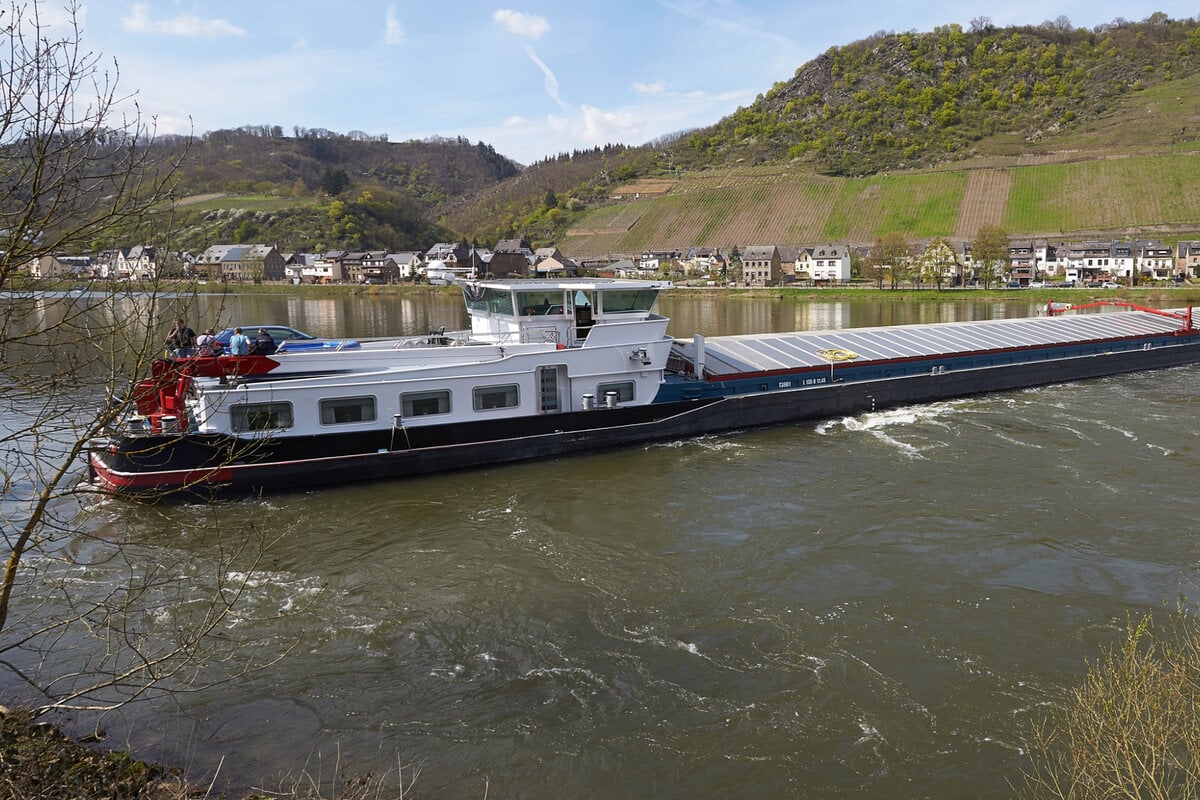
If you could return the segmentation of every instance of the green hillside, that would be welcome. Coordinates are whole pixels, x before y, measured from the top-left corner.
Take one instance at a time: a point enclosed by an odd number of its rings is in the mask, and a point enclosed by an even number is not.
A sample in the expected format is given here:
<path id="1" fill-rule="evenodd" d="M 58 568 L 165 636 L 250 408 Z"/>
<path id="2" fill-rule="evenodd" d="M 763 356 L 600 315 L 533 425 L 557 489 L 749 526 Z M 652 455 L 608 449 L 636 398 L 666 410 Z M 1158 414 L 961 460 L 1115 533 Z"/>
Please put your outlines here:
<path id="1" fill-rule="evenodd" d="M 1179 238 L 1200 237 L 1200 193 L 1192 189 L 1200 183 L 1200 152 L 1100 159 L 1034 166 L 976 167 L 843 179 L 796 171 L 767 173 L 761 168 L 720 170 L 682 178 L 666 196 L 616 203 L 588 214 L 559 242 L 564 252 L 573 256 L 639 252 L 645 249 L 681 249 L 692 245 L 720 247 L 754 244 L 870 243 L 884 233 L 899 232 L 910 238 L 942 236 L 969 240 L 981 224 L 997 224 L 1017 236 L 1126 236 L 1134 232 Z M 971 204 L 971 185 L 991 183 L 985 202 Z"/>
<path id="2" fill-rule="evenodd" d="M 920 169 L 898 170 L 855 178 L 819 174 L 808 160 L 792 159 L 751 166 L 713 167 L 675 175 L 669 191 L 656 197 L 614 200 L 581 216 L 558 245 L 572 256 L 703 246 L 724 247 L 756 243 L 807 244 L 822 242 L 870 243 L 886 232 L 899 232 L 911 238 L 942 236 L 968 240 L 982 224 L 999 224 L 1015 236 L 1062 237 L 1152 235 L 1167 239 L 1200 238 L 1200 96 L 1200 75 L 1190 75 L 1122 96 L 1112 102 L 1104 114 L 1059 135 L 1029 142 L 1012 133 L 1001 133 L 976 141 L 968 158 Z"/>
<path id="3" fill-rule="evenodd" d="M 898 168 L 927 166 L 962 159 L 988 138 L 1006 134 L 1029 144 L 1059 138 L 1105 117 L 1122 97 L 1196 74 L 1200 66 L 1200 27 L 1194 20 L 1172 20 L 1160 13 L 1139 22 L 1116 22 L 1090 30 L 1073 28 L 1065 18 L 1034 27 L 996 29 L 980 18 L 968 32 L 953 24 L 924 33 L 881 34 L 829 51 L 798 69 L 792 79 L 778 83 L 756 101 L 710 127 L 690 133 L 672 151 L 678 162 L 687 165 L 731 164 L 738 159 L 761 161 L 799 159 L 825 174 L 860 175 Z"/>

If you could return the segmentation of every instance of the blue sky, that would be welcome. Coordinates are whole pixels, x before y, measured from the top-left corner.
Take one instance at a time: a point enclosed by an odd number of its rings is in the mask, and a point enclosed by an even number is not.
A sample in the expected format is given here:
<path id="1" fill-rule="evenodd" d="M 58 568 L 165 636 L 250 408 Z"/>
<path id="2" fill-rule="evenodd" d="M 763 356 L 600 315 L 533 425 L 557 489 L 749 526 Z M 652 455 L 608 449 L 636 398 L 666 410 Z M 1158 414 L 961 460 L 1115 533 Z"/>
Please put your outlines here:
<path id="1" fill-rule="evenodd" d="M 1119 17 L 1139 21 L 1157 10 L 1179 19 L 1200 14 L 1193 0 L 1150 3 L 1066 0 L 1055 5 L 1029 0 L 822 1 L 810 0 L 563 0 L 536 2 L 457 0 L 321 0 L 144 0 L 85 0 L 80 13 L 85 46 L 118 63 L 121 89 L 136 93 L 137 107 L 165 133 L 196 133 L 248 124 L 279 124 L 290 134 L 294 126 L 387 135 L 394 141 L 438 135 L 484 141 L 524 164 L 558 152 L 612 142 L 639 144 L 668 133 L 710 124 L 752 100 L 823 51 L 885 30 L 918 32 L 987 15 L 996 25 L 1035 24 L 1064 15 L 1077 27 L 1091 27 Z"/>

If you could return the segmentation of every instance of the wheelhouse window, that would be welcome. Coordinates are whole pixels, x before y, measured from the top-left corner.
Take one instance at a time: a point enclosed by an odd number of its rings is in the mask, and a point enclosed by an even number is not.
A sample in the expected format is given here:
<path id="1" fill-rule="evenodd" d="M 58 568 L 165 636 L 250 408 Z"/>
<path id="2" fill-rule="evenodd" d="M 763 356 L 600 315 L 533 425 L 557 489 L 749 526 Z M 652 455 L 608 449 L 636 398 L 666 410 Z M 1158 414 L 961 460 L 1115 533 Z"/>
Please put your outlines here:
<path id="1" fill-rule="evenodd" d="M 361 397 L 324 399 L 319 402 L 321 424 L 325 425 L 340 424 L 375 421 L 376 417 L 376 402 L 373 396 Z"/>
<path id="2" fill-rule="evenodd" d="M 413 417 L 451 413 L 450 390 L 440 390 L 436 391 L 405 393 L 401 395 L 401 412 L 403 417 Z"/>
<path id="3" fill-rule="evenodd" d="M 630 402 L 634 400 L 634 384 L 631 380 L 622 382 L 604 383 L 597 385 L 597 400 L 602 403 L 606 402 L 607 394 L 615 391 L 617 402 Z"/>
<path id="4" fill-rule="evenodd" d="M 241 432 L 286 429 L 292 427 L 294 423 L 292 403 L 287 402 L 240 404 L 231 407 L 230 411 L 232 428 L 236 432 Z"/>
<path id="5" fill-rule="evenodd" d="M 611 290 L 603 293 L 603 312 L 607 314 L 627 312 L 646 312 L 650 311 L 658 295 L 658 289 L 647 289 L 643 290 Z"/>
<path id="6" fill-rule="evenodd" d="M 512 293 L 508 290 L 502 290 L 489 287 L 480 288 L 467 284 L 462 287 L 467 308 L 472 311 L 484 311 L 496 314 L 513 315 L 513 304 Z"/>
<path id="7" fill-rule="evenodd" d="M 519 403 L 518 385 L 514 384 L 497 386 L 477 387 L 473 389 L 473 406 L 475 411 L 491 410 L 516 407 Z"/>
<path id="8" fill-rule="evenodd" d="M 561 290 L 541 291 L 525 291 L 517 292 L 517 302 L 522 316 L 541 315 L 557 315 L 563 313 L 563 296 Z"/>

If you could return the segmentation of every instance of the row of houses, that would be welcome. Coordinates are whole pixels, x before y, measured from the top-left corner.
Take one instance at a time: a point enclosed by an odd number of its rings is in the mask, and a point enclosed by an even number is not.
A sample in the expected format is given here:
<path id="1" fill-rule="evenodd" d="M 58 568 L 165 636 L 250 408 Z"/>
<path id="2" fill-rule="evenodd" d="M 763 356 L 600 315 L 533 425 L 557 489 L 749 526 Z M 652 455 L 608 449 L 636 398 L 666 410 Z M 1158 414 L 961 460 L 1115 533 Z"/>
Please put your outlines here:
<path id="1" fill-rule="evenodd" d="M 1010 240 L 1006 279 L 1024 284 L 1052 278 L 1078 283 L 1107 278 L 1124 281 L 1136 277 L 1143 280 L 1158 281 L 1197 276 L 1200 269 L 1200 241 L 1179 241 L 1174 248 L 1156 240 L 1141 240 L 1129 241 L 1101 240 L 1054 244 L 1044 240 Z M 963 263 L 971 264 L 970 244 L 964 246 Z"/>
<path id="2" fill-rule="evenodd" d="M 870 249 L 838 244 L 808 246 L 750 245 L 740 251 L 698 247 L 685 250 L 648 250 L 637 256 L 608 255 L 574 261 L 554 247 L 533 249 L 525 239 L 499 241 L 494 250 L 457 243 L 438 243 L 428 249 L 396 252 L 335 250 L 320 254 L 287 253 L 267 244 L 215 244 L 197 255 L 186 253 L 160 253 L 154 246 L 142 245 L 89 256 L 45 256 L 26 265 L 32 278 L 73 276 L 79 278 L 150 279 L 165 275 L 236 282 L 347 283 L 382 284 L 422 279 L 445 284 L 457 278 L 559 276 L 587 273 L 615 277 L 665 276 L 722 280 L 735 278 L 748 285 L 776 285 L 797 281 L 819 284 L 846 283 L 856 276 L 855 265 L 871 258 Z M 1180 241 L 1173 247 L 1155 240 L 1118 241 L 1104 240 L 1053 243 L 1043 239 L 1010 240 L 1007 259 L 988 277 L 1024 285 L 1050 280 L 1080 283 L 1106 279 L 1160 281 L 1200 276 L 1200 241 Z M 971 243 L 939 239 L 914 247 L 906 264 L 884 266 L 930 279 L 930 269 L 950 284 L 968 281 L 982 271 L 973 258 Z"/>
<path id="3" fill-rule="evenodd" d="M 1054 243 L 1044 239 L 1018 239 L 1010 241 L 1006 260 L 990 266 L 989 279 L 1026 284 L 1052 280 L 1080 284 L 1097 280 L 1117 280 L 1168 281 L 1200 276 L 1200 241 L 1179 241 L 1174 247 L 1155 240 L 1118 241 L 1106 240 Z M 836 244 L 809 247 L 753 246 L 724 254 L 719 250 L 696 248 L 686 251 L 648 251 L 635 263 L 631 258 L 616 264 L 618 274 L 630 276 L 666 272 L 686 276 L 729 277 L 736 262 L 740 262 L 740 274 L 736 278 L 746 285 L 778 285 L 800 280 L 816 284 L 843 283 L 861 275 L 855 275 L 855 264 L 871 263 L 871 248 Z M 913 277 L 962 284 L 980 276 L 985 265 L 976 263 L 971 242 L 952 243 L 942 238 L 914 246 L 904 264 L 879 264 L 881 268 Z M 584 261 L 584 265 L 597 266 L 594 261 Z"/>
<path id="4" fill-rule="evenodd" d="M 95 256 L 69 255 L 46 255 L 32 260 L 25 265 L 25 269 L 34 279 L 68 277 L 79 278 L 148 280 L 156 277 L 159 271 L 159 254 L 154 246 L 140 245 L 130 248 L 103 252 Z"/>

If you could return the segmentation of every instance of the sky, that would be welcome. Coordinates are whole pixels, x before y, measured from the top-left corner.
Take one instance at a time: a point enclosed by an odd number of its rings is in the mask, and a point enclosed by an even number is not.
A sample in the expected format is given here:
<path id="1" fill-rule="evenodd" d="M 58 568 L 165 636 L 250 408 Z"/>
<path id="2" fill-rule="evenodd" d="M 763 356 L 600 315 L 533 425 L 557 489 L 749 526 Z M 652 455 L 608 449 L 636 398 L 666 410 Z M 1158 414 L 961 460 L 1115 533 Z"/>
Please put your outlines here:
<path id="1" fill-rule="evenodd" d="M 297 127 L 384 134 L 392 141 L 457 136 L 484 142 L 521 163 L 606 143 L 640 144 L 668 134 L 715 123 L 831 47 L 850 43 L 880 31 L 929 31 L 938 26 L 987 17 L 997 26 L 1036 24 L 1066 16 L 1074 26 L 1090 28 L 1120 18 L 1138 22 L 1158 10 L 1175 19 L 1200 16 L 1197 0 L 1063 0 L 1057 3 L 1031 0 L 842 0 L 540 0 L 339 0 L 82 0 L 78 13 L 84 47 L 98 54 L 105 69 L 118 73 L 120 88 L 160 133 L 199 133 L 248 125 L 280 125 L 288 136 Z M 41 0 L 48 12 L 66 0 Z"/>

